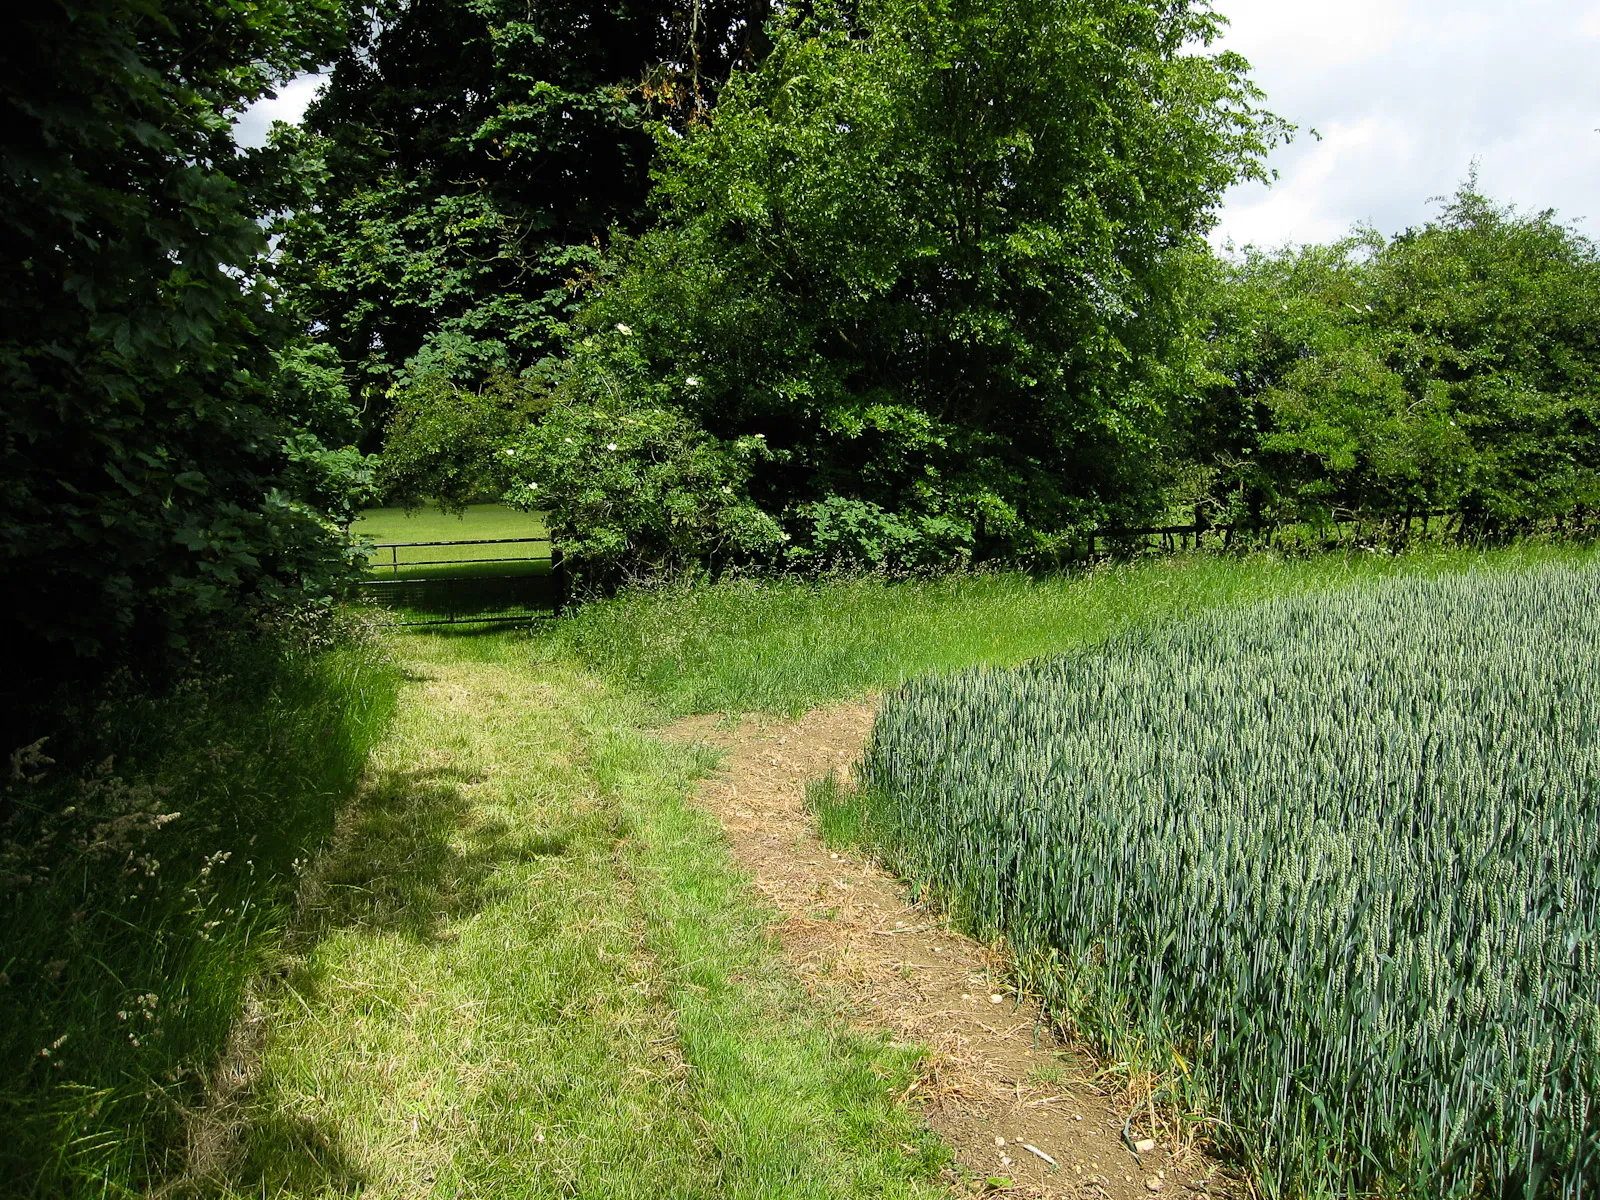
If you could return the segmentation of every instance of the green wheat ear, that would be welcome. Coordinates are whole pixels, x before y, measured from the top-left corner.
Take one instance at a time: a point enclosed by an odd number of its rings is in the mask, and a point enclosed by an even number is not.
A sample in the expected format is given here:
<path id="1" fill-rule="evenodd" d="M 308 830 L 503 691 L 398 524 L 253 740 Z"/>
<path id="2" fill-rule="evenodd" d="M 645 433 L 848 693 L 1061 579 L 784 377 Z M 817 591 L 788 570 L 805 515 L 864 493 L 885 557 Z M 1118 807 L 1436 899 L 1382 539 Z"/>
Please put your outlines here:
<path id="1" fill-rule="evenodd" d="M 1206 1114 L 1219 1144 L 1245 1159 L 1268 1194 L 1588 1195 L 1600 1160 L 1600 816 L 1600 569 L 1584 567 L 1387 582 L 1336 595 L 1272 601 L 1018 668 L 917 679 L 885 699 L 860 774 L 863 803 L 898 868 L 932 887 L 981 934 L 1005 936 L 1058 1016 L 1115 1060 L 1152 1073 L 1172 1110 Z"/>

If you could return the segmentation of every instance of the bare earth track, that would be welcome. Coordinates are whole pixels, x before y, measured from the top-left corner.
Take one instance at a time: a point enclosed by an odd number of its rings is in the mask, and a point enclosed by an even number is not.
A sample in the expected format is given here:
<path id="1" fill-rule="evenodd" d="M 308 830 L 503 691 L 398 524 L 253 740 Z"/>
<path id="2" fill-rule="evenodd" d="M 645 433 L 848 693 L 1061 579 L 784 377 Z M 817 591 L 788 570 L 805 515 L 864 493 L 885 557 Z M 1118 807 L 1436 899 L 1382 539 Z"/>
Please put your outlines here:
<path id="1" fill-rule="evenodd" d="M 959 1161 L 980 1182 L 1031 1197 L 1146 1197 L 1159 1193 L 1190 1196 L 1229 1190 L 1211 1164 L 1190 1149 L 1173 1156 L 1165 1146 L 1136 1155 L 1123 1141 L 1123 1117 L 1108 1094 L 1092 1084 L 1090 1060 L 1057 1042 L 1032 999 L 1015 993 L 1002 958 L 913 903 L 885 870 L 858 855 L 831 851 L 820 841 L 803 801 L 807 781 L 834 771 L 844 774 L 860 752 L 872 725 L 874 705 L 860 701 L 814 711 L 795 721 L 745 716 L 735 724 L 714 716 L 689 718 L 663 731 L 666 738 L 708 745 L 724 754 L 721 771 L 702 786 L 697 799 L 721 821 L 738 861 L 783 917 L 777 931 L 787 960 L 809 989 L 840 1004 L 855 1021 L 929 1047 L 931 1059 L 907 1098 L 921 1100 L 930 1126 L 954 1147 Z"/>

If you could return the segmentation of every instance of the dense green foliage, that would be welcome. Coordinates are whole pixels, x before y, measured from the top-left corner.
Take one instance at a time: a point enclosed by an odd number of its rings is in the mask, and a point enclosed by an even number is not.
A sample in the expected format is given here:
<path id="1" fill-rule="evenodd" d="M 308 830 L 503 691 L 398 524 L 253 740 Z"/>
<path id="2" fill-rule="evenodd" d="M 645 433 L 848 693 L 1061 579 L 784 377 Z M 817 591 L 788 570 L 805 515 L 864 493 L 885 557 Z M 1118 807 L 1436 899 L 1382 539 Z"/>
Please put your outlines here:
<path id="1" fill-rule="evenodd" d="M 345 636 L 328 645 L 326 623 L 286 630 L 211 651 L 174 693 L 156 700 L 132 691 L 74 715 L 73 732 L 16 752 L 0 791 L 0 1126 L 0 1167 L 8 1196 L 143 1196 L 185 1157 L 185 1120 L 241 1012 L 246 989 L 275 952 L 288 919 L 299 871 L 351 793 L 393 705 L 396 674 L 367 640 Z"/>
<path id="2" fill-rule="evenodd" d="M 297 309 L 337 352 L 372 421 L 383 415 L 389 389 L 403 373 L 440 373 L 472 386 L 493 372 L 522 370 L 559 347 L 578 278 L 595 269 L 613 227 L 640 228 L 653 146 L 646 118 L 667 116 L 682 125 L 702 112 L 716 81 L 760 51 L 766 0 L 634 0 L 605 4 L 574 0 L 532 6 L 507 0 L 453 0 L 422 4 L 380 0 L 338 59 L 302 130 L 279 130 L 280 275 Z"/>
<path id="3" fill-rule="evenodd" d="M 494 375 L 475 390 L 458 384 L 439 372 L 423 373 L 398 391 L 385 426 L 385 450 L 374 484 L 391 503 L 415 510 L 431 499 L 444 511 L 460 512 L 470 503 L 502 495 L 516 479 L 510 467 L 509 443 L 521 435 L 543 406 L 537 393 L 509 375 Z"/>
<path id="4" fill-rule="evenodd" d="M 637 90 L 597 85 L 613 107 L 565 141 L 527 125 L 515 151 L 495 149 L 505 113 L 578 112 L 567 79 L 608 79 L 643 43 L 612 51 L 513 31 L 486 10 L 396 10 L 374 27 L 375 49 L 342 62 L 306 141 L 330 164 L 286 224 L 284 269 L 379 413 L 397 395 L 401 415 L 385 431 L 395 500 L 463 499 L 463 480 L 546 510 L 573 563 L 598 584 L 651 576 L 683 565 L 905 569 L 972 561 L 1059 561 L 1078 553 L 1085 528 L 1197 513 L 1213 523 L 1327 522 L 1349 514 L 1448 512 L 1473 536 L 1590 520 L 1600 499 L 1600 261 L 1592 243 L 1552 215 L 1497 208 L 1468 181 L 1434 221 L 1388 240 L 1369 230 L 1334 245 L 1216 258 L 1203 242 L 1225 188 L 1254 174 L 1288 127 L 1263 109 L 1241 58 L 1208 50 L 1221 19 L 1203 6 L 1130 0 L 873 1 L 785 11 L 758 37 L 742 9 L 706 15 L 726 83 L 686 88 L 681 21 L 658 19 L 660 66 Z M 567 437 L 631 422 L 673 426 L 701 465 L 685 473 L 648 437 L 601 460 L 608 483 L 582 486 Z M 520 466 L 508 482 L 476 423 L 455 438 L 449 417 L 493 378 L 519 414 L 500 434 Z M 432 22 L 471 33 L 453 69 L 404 88 L 385 38 L 433 60 Z M 621 137 L 631 183 L 593 208 L 591 181 L 538 165 L 575 147 L 606 164 Z M 465 108 L 437 99 L 471 75 Z M 643 174 L 653 152 L 653 213 L 646 220 Z M 395 111 L 381 138 L 363 114 Z M 759 462 L 738 449 L 764 438 Z M 537 80 L 542 109 L 522 95 Z"/>
<path id="5" fill-rule="evenodd" d="M 552 514 L 551 529 L 566 555 L 585 565 L 584 577 L 591 586 L 617 583 L 631 574 L 659 573 L 701 562 L 716 566 L 770 554 L 786 537 L 776 522 L 746 499 L 745 489 L 751 474 L 772 456 L 759 435 L 720 443 L 678 409 L 605 404 L 559 404 L 503 454 L 516 480 L 506 493 L 507 501 Z"/>
<path id="6" fill-rule="evenodd" d="M 1568 521 L 1600 504 L 1600 259 L 1571 227 L 1496 209 L 1467 186 L 1436 223 L 1382 238 L 1218 263 L 1205 248 L 1217 203 L 1287 128 L 1261 108 L 1242 59 L 1212 52 L 1220 20 L 1202 0 L 864 0 L 780 8 L 764 0 L 50 0 L 26 9 L 0 54 L 0 582 L 15 666 L 0 685 L 13 768 L 0 793 L 0 1171 L 41 1194 L 139 1192 L 182 1159 L 185 1113 L 283 925 L 300 858 L 326 830 L 383 721 L 394 681 L 369 646 L 308 647 L 262 629 L 326 607 L 363 564 L 344 527 L 374 485 L 401 507 L 495 499 L 545 515 L 592 585 L 610 587 L 706 567 L 887 572 L 987 560 L 1049 564 L 1070 554 L 1085 527 L 1170 511 L 1180 498 L 1217 519 L 1320 520 L 1346 510 L 1451 508 L 1480 533 Z M 1577 638 L 1594 632 L 1581 605 L 1558 614 L 1539 595 L 1483 582 L 1437 594 L 1449 620 L 1405 625 L 1426 589 L 1353 602 L 1388 640 L 1317 622 L 1308 609 L 1275 608 L 1265 632 L 1220 620 L 1203 628 L 1237 657 L 1208 659 L 1200 633 L 1172 634 L 1207 702 L 1242 731 L 1205 769 L 1244 769 L 1270 735 L 1278 749 L 1337 718 L 1278 727 L 1314 704 L 1356 724 L 1342 744 L 1301 746 L 1283 793 L 1322 810 L 1315 853 L 1354 855 L 1349 886 L 1379 895 L 1394 881 L 1363 873 L 1382 851 L 1414 922 L 1348 1004 L 1317 1009 L 1295 975 L 1261 1003 L 1297 1026 L 1277 1050 L 1248 1046 L 1209 971 L 1243 986 L 1278 968 L 1236 952 L 1249 931 L 1225 921 L 1152 949 L 1149 927 L 1036 923 L 1059 892 L 1004 877 L 965 895 L 980 919 L 1058 957 L 1044 980 L 1089 997 L 1095 1032 L 1182 1046 L 1266 1178 L 1364 1180 L 1375 1171 L 1422 1186 L 1592 1171 L 1592 1129 L 1564 1102 L 1594 1094 L 1591 1009 L 1539 1009 L 1526 998 L 1553 978 L 1529 966 L 1528 946 L 1577 957 L 1549 986 L 1592 1002 L 1593 825 L 1576 825 L 1561 789 L 1523 795 L 1539 772 L 1591 769 L 1581 738 L 1552 748 L 1545 735 L 1593 697 Z M 588 610 L 544 643 L 684 707 L 790 708 L 970 662 L 1011 663 L 1191 606 L 1301 586 L 1324 569 L 1264 560 L 1026 578 L 1017 573 L 634 590 Z M 715 1084 L 672 1120 L 698 1155 L 702 1128 L 727 1125 L 720 1162 L 785 1186 L 838 1191 L 850 1156 L 817 1172 L 806 1147 L 833 1143 L 806 1105 L 836 1084 L 818 1033 L 798 1051 L 734 980 L 761 975 L 757 922 L 713 971 L 700 953 L 703 858 L 672 805 L 619 809 L 633 831 L 656 830 L 630 881 L 665 909 L 616 925 L 648 928 L 668 973 L 701 974 L 683 1004 L 686 1060 Z M 1459 911 L 1482 925 L 1493 962 L 1442 944 L 1430 902 L 1463 859 L 1415 862 L 1393 846 L 1394 796 L 1373 798 L 1401 765 L 1457 770 L 1468 747 L 1514 750 L 1536 774 L 1429 793 L 1432 845 L 1526 803 L 1504 822 L 1510 852 L 1485 843 Z M 1223 792 L 1185 828 L 1248 876 L 1260 947 L 1306 933 L 1329 980 L 1345 967 L 1304 929 L 1260 897 L 1301 886 L 1323 901 L 1311 859 L 1275 817 Z M 1121 643 L 1107 656 L 1020 676 L 917 685 L 892 713 L 966 689 L 1044 696 L 1039 730 L 1071 671 L 1120 671 L 1135 704 L 1094 718 L 1114 729 L 1158 711 L 1176 741 L 1203 734 L 1154 663 L 1155 651 Z M 241 153 L 231 134 L 236 114 L 286 78 L 335 63 L 303 128 Z M 1140 802 L 1089 814 L 1156 865 L 1191 844 Z M 1221 877 L 1131 875 L 1091 899 L 1106 906 L 1186 903 Z M 1248 691 L 1243 671 L 1301 670 L 1310 690 L 1251 724 L 1230 706 Z M 1369 763 L 1373 705 L 1439 702 L 1438 740 L 1387 729 L 1386 757 Z M 1489 684 L 1459 699 L 1436 640 L 1494 609 L 1504 628 L 1475 634 L 1468 658 Z M 884 1101 L 867 1057 L 852 1057 L 841 1112 L 876 1112 Z M 1494 898 L 1521 886 L 1546 924 L 1519 943 Z M 1099 764 L 1109 788 L 1154 750 L 1131 733 L 1119 755 L 1057 764 Z M 605 738 L 554 740 L 551 763 L 606 762 Z M 1000 833 L 1030 864 L 1061 845 L 1022 822 Z M 1182 986 L 1133 989 L 1128 971 L 1182 960 Z M 1479 1072 L 1503 1109 L 1462 1103 L 1462 1063 Z M 1397 963 L 1438 949 L 1449 969 L 1402 980 Z M 1450 980 L 1499 989 L 1465 1020 Z M 1536 810 L 1553 851 L 1512 858 Z M 712 905 L 729 941 L 738 890 L 730 873 Z M 1539 891 L 1585 853 L 1583 888 Z M 1592 575 L 1547 576 L 1592 609 Z M 585 816 L 600 872 L 612 817 Z M 1517 1057 L 1550 1048 L 1544 1094 Z M 759 1113 L 776 1112 L 805 1138 L 773 1140 Z M 1412 673 L 1356 677 L 1356 656 Z M 1345 791 L 1316 792 L 1340 770 L 1367 774 Z M 1355 1096 L 1365 1123 L 1358 1139 L 1337 1106 Z M 1129 868 L 1121 843 L 1074 839 Z M 733 1046 L 762 1044 L 753 1084 Z M 585 798 L 635 775 L 583 777 Z M 1324 629 L 1326 645 L 1294 640 L 1295 622 Z M 1261 1081 L 1294 1080 L 1276 1108 Z"/>
<path id="7" fill-rule="evenodd" d="M 1218 197 L 1235 180 L 1253 172 L 1281 126 L 1258 110 L 1240 58 L 1196 50 L 1217 32 L 1218 20 L 1201 6 L 1125 0 L 971 0 L 953 5 L 877 0 L 775 25 L 773 48 L 759 68 L 730 78 L 710 119 L 681 135 L 663 133 L 655 194 L 660 225 L 625 250 L 605 278 L 574 356 L 627 360 L 629 369 L 593 369 L 639 407 L 676 405 L 721 441 L 764 434 L 774 457 L 749 482 L 752 501 L 787 524 L 796 551 L 816 559 L 918 559 L 1049 550 L 1064 530 L 1157 505 L 1159 479 L 1148 469 L 1161 414 L 1195 366 L 1183 299 Z M 600 408 L 614 391 L 593 386 L 584 400 Z"/>
<path id="8" fill-rule="evenodd" d="M 1168 1073 L 1181 1099 L 1219 1117 L 1217 1139 L 1247 1155 L 1268 1193 L 1342 1194 L 1379 1187 L 1435 1196 L 1587 1194 L 1600 1170 L 1600 721 L 1593 649 L 1600 640 L 1600 570 L 1593 566 L 1397 582 L 1220 613 L 1022 668 L 923 678 L 886 697 L 861 767 L 860 824 L 907 876 L 926 882 L 983 934 L 1006 936 L 1057 1013 L 1113 1055 Z"/>
<path id="9" fill-rule="evenodd" d="M 1208 474 L 1206 493 L 1217 517 L 1315 518 L 1336 512 L 1444 510 L 1463 514 L 1467 525 L 1484 531 L 1595 508 L 1600 502 L 1600 260 L 1594 244 L 1547 212 L 1524 215 L 1495 206 L 1468 180 L 1435 220 L 1387 241 L 1371 230 L 1331 246 L 1246 254 L 1218 270 L 1210 364 L 1215 376 L 1181 417 L 1177 447 Z"/>
<path id="10" fill-rule="evenodd" d="M 249 166 L 233 145 L 229 115 L 328 52 L 341 32 L 340 9 L 329 0 L 204 4 L 178 0 L 52 0 L 17 14 L 0 53 L 0 328 L 0 610 L 23 668 L 6 680 L 6 706 L 23 703 L 41 678 L 73 673 L 75 656 L 109 666 L 132 656 L 164 661 L 192 630 L 239 608 L 323 593 L 348 565 L 336 525 L 366 467 L 358 455 L 340 449 L 354 432 L 347 398 L 320 349 L 297 344 L 272 308 L 259 271 L 265 244 L 248 188 Z"/>
<path id="11" fill-rule="evenodd" d="M 342 528 L 369 476 L 340 364 L 286 319 L 266 282 L 261 162 L 235 148 L 231 121 L 242 108 L 333 53 L 343 34 L 343 8 L 333 0 L 197 3 L 186 0 L 47 0 L 12 17 L 0 61 L 0 610 L 8 640 L 0 709 L 10 739 L 0 802 L 0 1176 L 9 1195 L 142 1195 L 185 1142 L 184 1114 L 239 1015 L 245 989 L 285 921 L 297 865 L 352 789 L 394 683 L 368 647 L 319 648 L 282 627 L 313 614 L 358 567 Z"/>

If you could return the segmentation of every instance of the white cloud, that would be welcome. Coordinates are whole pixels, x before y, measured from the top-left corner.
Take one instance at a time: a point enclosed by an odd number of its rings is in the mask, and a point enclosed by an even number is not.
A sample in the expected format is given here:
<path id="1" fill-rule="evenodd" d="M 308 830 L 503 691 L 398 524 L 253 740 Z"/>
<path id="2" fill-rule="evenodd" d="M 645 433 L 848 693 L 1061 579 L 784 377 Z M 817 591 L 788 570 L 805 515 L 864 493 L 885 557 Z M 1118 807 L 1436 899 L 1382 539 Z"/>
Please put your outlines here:
<path id="1" fill-rule="evenodd" d="M 247 108 L 235 122 L 234 135 L 236 143 L 243 147 L 259 147 L 265 145 L 271 124 L 276 120 L 298 125 L 324 81 L 322 74 L 309 74 L 295 79 L 280 87 L 275 97 L 259 101 Z"/>
<path id="2" fill-rule="evenodd" d="M 1214 241 L 1264 244 L 1327 240 L 1364 221 L 1389 234 L 1427 219 L 1430 198 L 1451 193 L 1477 160 L 1484 191 L 1524 209 L 1556 208 L 1568 220 L 1594 213 L 1600 187 L 1600 74 L 1593 66 L 1600 44 L 1600 2 L 1581 0 L 1219 0 L 1219 8 L 1232 22 L 1223 44 L 1250 59 L 1271 108 L 1303 129 L 1294 145 L 1276 151 L 1269 164 L 1281 174 L 1277 185 L 1243 184 L 1228 196 Z"/>

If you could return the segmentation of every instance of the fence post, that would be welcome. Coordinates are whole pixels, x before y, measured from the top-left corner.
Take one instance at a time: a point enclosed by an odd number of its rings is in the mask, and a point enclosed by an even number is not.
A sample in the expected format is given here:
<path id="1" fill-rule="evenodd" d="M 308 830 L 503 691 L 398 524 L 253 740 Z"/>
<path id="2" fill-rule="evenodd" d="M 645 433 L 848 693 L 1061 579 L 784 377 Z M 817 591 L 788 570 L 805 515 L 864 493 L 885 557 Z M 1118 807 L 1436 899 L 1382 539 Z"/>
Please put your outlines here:
<path id="1" fill-rule="evenodd" d="M 565 607 L 567 598 L 567 571 L 562 550 L 558 547 L 552 547 L 551 560 L 553 611 L 554 615 L 559 616 Z"/>

